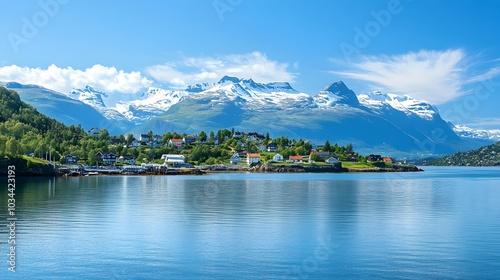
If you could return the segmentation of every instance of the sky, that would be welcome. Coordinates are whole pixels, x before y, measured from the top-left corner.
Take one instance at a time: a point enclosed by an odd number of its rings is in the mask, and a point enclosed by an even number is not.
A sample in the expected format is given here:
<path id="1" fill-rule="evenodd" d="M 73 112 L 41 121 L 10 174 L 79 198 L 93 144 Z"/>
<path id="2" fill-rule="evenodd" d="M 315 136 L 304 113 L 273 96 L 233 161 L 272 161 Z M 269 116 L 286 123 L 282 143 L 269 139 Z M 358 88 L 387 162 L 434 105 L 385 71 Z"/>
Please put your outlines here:
<path id="1" fill-rule="evenodd" d="M 191 84 L 216 82 L 226 75 L 253 79 L 257 82 L 289 81 L 296 90 L 313 95 L 331 83 L 341 80 L 356 93 L 379 91 L 410 96 L 436 105 L 444 119 L 476 128 L 500 129 L 500 32 L 500 1 L 493 0 L 473 1 L 380 0 L 364 1 L 217 0 L 95 1 L 71 0 L 3 1 L 0 24 L 0 80 L 41 85 L 62 92 L 90 85 L 119 99 L 127 100 L 151 87 L 182 89 Z"/>

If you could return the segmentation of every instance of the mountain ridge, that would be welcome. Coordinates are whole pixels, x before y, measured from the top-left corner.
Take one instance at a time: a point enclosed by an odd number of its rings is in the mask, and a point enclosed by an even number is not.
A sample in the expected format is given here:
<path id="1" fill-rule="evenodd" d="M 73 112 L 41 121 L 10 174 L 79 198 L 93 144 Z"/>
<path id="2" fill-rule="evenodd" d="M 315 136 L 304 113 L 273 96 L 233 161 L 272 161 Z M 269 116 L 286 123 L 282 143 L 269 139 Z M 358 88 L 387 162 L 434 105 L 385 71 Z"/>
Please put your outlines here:
<path id="1" fill-rule="evenodd" d="M 265 131 L 279 135 L 286 135 L 296 138 L 304 138 L 320 142 L 327 139 L 341 144 L 356 143 L 361 150 L 378 150 L 382 153 L 399 154 L 418 154 L 424 156 L 431 154 L 446 154 L 484 144 L 488 140 L 470 139 L 463 141 L 441 117 L 437 109 L 429 103 L 394 94 L 375 92 L 356 94 L 341 81 L 331 83 L 314 95 L 297 91 L 287 82 L 258 83 L 251 79 L 224 76 L 219 82 L 211 84 L 206 83 L 189 86 L 182 90 L 172 90 L 150 87 L 136 100 L 118 102 L 114 107 L 108 108 L 103 99 L 107 94 L 88 87 L 66 94 L 96 110 L 116 126 L 118 124 L 124 132 L 143 133 L 150 130 L 161 131 L 173 130 L 189 132 L 204 130 L 208 131 L 231 127 L 246 131 Z"/>

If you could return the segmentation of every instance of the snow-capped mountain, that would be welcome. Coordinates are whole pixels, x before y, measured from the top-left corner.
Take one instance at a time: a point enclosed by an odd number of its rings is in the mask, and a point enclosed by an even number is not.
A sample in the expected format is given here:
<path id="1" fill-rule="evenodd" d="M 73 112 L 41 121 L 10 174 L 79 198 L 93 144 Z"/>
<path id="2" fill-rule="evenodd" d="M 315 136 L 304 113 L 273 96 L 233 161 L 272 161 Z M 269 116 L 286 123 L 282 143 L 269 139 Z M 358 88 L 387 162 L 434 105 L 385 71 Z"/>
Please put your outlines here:
<path id="1" fill-rule="evenodd" d="M 314 96 L 314 100 L 318 107 L 324 108 L 341 105 L 355 107 L 359 106 L 359 101 L 355 93 L 346 86 L 342 81 L 338 81 L 329 85 L 322 90 Z"/>
<path id="2" fill-rule="evenodd" d="M 301 93 L 292 88 L 289 83 L 271 83 L 263 84 L 254 82 L 252 79 L 241 79 L 233 77 L 224 76 L 219 82 L 212 87 L 198 94 L 186 96 L 186 98 L 191 98 L 201 100 L 210 99 L 210 102 L 233 101 L 243 108 L 255 110 L 281 110 L 293 108 L 305 108 L 316 107 L 311 96 L 305 93 Z"/>
<path id="3" fill-rule="evenodd" d="M 73 99 L 78 100 L 92 107 L 102 114 L 106 118 L 110 120 L 117 120 L 121 121 L 126 120 L 126 117 L 114 108 L 109 108 L 105 103 L 104 98 L 109 96 L 105 93 L 99 91 L 88 85 L 84 88 L 80 89 L 74 89 L 68 93 L 68 97 Z"/>
<path id="4" fill-rule="evenodd" d="M 136 124 L 140 124 L 165 112 L 173 105 L 179 102 L 180 99 L 189 93 L 188 90 L 184 91 L 174 91 L 150 87 L 141 97 L 142 99 L 135 100 L 127 102 L 118 102 L 116 105 L 115 110 L 124 116 L 128 120 Z"/>
<path id="5" fill-rule="evenodd" d="M 460 136 L 466 138 L 481 139 L 495 141 L 500 141 L 500 130 L 491 130 L 475 129 L 468 127 L 464 125 L 454 125 L 450 123 L 449 123 L 455 133 Z"/>
<path id="6" fill-rule="evenodd" d="M 473 149 L 494 138 L 460 138 L 441 117 L 438 111 L 430 104 L 404 96 L 374 92 L 357 95 L 341 81 L 330 84 L 314 95 L 297 91 L 288 82 L 259 83 L 254 80 L 225 76 L 219 82 L 211 84 L 207 83 L 189 86 L 183 90 L 169 90 L 151 87 L 135 100 L 118 102 L 113 107 L 107 106 L 108 95 L 89 86 L 82 89 L 76 89 L 64 95 L 102 114 L 108 122 L 91 122 L 92 126 L 121 128 L 121 133 L 127 132 L 142 133 L 151 130 L 159 134 L 169 131 L 196 133 L 200 131 L 216 131 L 222 128 L 233 128 L 245 131 L 268 132 L 272 135 L 284 135 L 298 139 L 309 139 L 320 143 L 326 139 L 341 144 L 353 143 L 360 152 L 400 155 L 407 153 L 424 156 L 452 153 L 458 150 Z M 73 114 L 78 118 L 85 119 L 85 114 Z"/>
<path id="7" fill-rule="evenodd" d="M 388 106 L 399 111 L 403 112 L 409 116 L 414 115 L 427 120 L 431 120 L 435 118 L 439 114 L 437 110 L 430 104 L 423 101 L 416 100 L 408 96 L 401 96 L 393 94 L 387 93 L 382 93 L 378 91 L 373 92 L 358 94 L 358 99 L 362 105 L 377 111 L 386 108 Z"/>

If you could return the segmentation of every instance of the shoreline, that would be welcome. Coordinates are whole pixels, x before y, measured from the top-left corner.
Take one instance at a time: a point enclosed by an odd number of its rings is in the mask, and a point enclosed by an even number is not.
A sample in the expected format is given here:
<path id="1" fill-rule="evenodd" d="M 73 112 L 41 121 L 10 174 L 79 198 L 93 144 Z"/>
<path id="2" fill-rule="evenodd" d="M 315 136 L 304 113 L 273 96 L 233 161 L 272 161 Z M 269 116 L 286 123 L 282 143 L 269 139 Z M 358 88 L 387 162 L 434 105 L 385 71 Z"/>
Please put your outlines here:
<path id="1" fill-rule="evenodd" d="M 70 171 L 63 169 L 56 170 L 52 168 L 18 168 L 18 175 L 22 177 L 78 177 L 101 176 L 132 176 L 136 175 L 167 176 L 196 175 L 204 175 L 212 173 L 362 173 L 385 172 L 422 172 L 425 171 L 413 165 L 409 165 L 388 167 L 350 168 L 339 166 L 304 166 L 298 165 L 276 166 L 267 163 L 260 166 L 250 167 L 226 165 L 216 165 L 192 168 L 165 168 L 155 171 L 139 170 L 135 172 L 123 172 L 118 169 L 104 169 L 100 172 L 93 172 L 84 170 L 74 171 Z M 8 175 L 0 171 L 0 177 Z"/>

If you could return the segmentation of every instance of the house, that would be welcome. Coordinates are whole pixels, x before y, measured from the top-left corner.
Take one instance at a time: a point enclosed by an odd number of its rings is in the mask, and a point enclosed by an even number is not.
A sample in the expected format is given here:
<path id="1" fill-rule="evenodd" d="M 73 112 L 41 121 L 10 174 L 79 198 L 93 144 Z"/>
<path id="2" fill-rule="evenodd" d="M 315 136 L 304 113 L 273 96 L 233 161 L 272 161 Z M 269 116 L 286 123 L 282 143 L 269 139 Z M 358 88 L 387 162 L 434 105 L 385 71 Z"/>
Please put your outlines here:
<path id="1" fill-rule="evenodd" d="M 236 151 L 230 158 L 230 163 L 232 164 L 236 164 L 242 161 L 242 159 Z"/>
<path id="2" fill-rule="evenodd" d="M 268 145 L 267 146 L 267 151 L 270 152 L 274 152 L 278 149 L 278 145 L 276 143 L 272 143 Z"/>
<path id="3" fill-rule="evenodd" d="M 153 137 L 152 141 L 156 143 L 160 143 L 162 140 L 162 136 L 161 136 L 157 134 L 155 135 L 153 135 Z"/>
<path id="4" fill-rule="evenodd" d="M 342 168 L 342 164 L 341 162 L 336 159 L 338 158 L 332 157 L 328 158 L 325 162 L 328 164 L 331 164 L 332 165 L 336 168 Z"/>
<path id="5" fill-rule="evenodd" d="M 339 162 L 336 158 L 332 157 L 331 157 L 326 160 L 324 161 L 328 164 L 335 164 Z"/>
<path id="6" fill-rule="evenodd" d="M 170 139 L 168 143 L 170 147 L 171 146 L 175 146 L 179 147 L 179 144 L 181 147 L 184 143 L 182 139 L 177 138 L 174 138 Z"/>
<path id="7" fill-rule="evenodd" d="M 134 139 L 128 147 L 131 148 L 136 148 L 141 146 L 141 144 L 138 140 Z"/>
<path id="8" fill-rule="evenodd" d="M 125 156 L 120 156 L 117 160 L 117 162 L 120 162 L 124 164 L 134 165 L 135 163 L 135 158 L 131 155 L 123 155 Z"/>
<path id="9" fill-rule="evenodd" d="M 95 154 L 98 159 L 102 161 L 105 165 L 111 165 L 116 163 L 117 159 L 116 155 L 114 153 L 108 152 L 104 152 L 100 151 Z"/>
<path id="10" fill-rule="evenodd" d="M 296 156 L 289 156 L 289 161 L 291 162 L 298 163 L 302 163 L 303 159 L 302 156 L 298 155 Z"/>
<path id="11" fill-rule="evenodd" d="M 321 158 L 326 160 L 326 159 L 330 158 L 330 152 L 328 151 L 319 151 L 318 153 Z"/>
<path id="12" fill-rule="evenodd" d="M 260 150 L 258 151 L 266 151 L 267 150 L 267 146 L 263 145 L 260 145 L 258 149 Z"/>
<path id="13" fill-rule="evenodd" d="M 66 164 L 71 164 L 69 165 L 77 164 L 78 158 L 77 156 L 73 154 L 68 154 L 70 155 L 66 155 L 63 159 L 63 162 Z"/>
<path id="14" fill-rule="evenodd" d="M 139 140 L 142 142 L 143 142 L 147 143 L 151 141 L 151 140 L 148 134 L 140 134 L 140 136 Z"/>
<path id="15" fill-rule="evenodd" d="M 182 138 L 184 139 L 182 139 L 185 144 L 190 144 L 198 141 L 198 136 L 193 135 L 189 135 L 184 137 Z"/>
<path id="16" fill-rule="evenodd" d="M 377 155 L 371 154 L 367 156 L 367 160 L 368 162 L 372 162 L 381 161 L 382 159 L 381 155 Z"/>
<path id="17" fill-rule="evenodd" d="M 211 143 L 209 142 L 212 142 L 216 145 L 220 144 L 219 143 L 217 138 L 209 138 L 208 137 L 207 142 Z"/>
<path id="18" fill-rule="evenodd" d="M 282 162 L 284 159 L 282 155 L 278 153 L 279 154 L 275 154 L 273 157 L 273 161 L 276 162 Z"/>
<path id="19" fill-rule="evenodd" d="M 383 160 L 385 162 L 389 163 L 393 163 L 394 162 L 392 158 L 388 157 L 384 157 Z"/>
<path id="20" fill-rule="evenodd" d="M 243 132 L 238 131 L 234 131 L 233 136 L 231 137 L 236 138 L 238 138 L 243 136 Z"/>
<path id="21" fill-rule="evenodd" d="M 260 163 L 261 161 L 261 159 L 260 154 L 256 153 L 248 153 L 247 156 L 247 164 L 250 165 L 254 163 Z"/>
<path id="22" fill-rule="evenodd" d="M 180 164 L 184 164 L 185 162 L 185 157 L 184 155 L 172 154 L 165 154 L 167 155 L 162 155 L 162 159 L 163 157 L 165 161 L 165 164 L 174 164 L 172 165 Z"/>
<path id="23" fill-rule="evenodd" d="M 91 136 L 98 137 L 100 134 L 100 129 L 96 128 L 91 128 L 88 132 L 89 135 Z"/>
<path id="24" fill-rule="evenodd" d="M 246 137 L 246 141 L 256 141 L 259 139 L 254 136 L 249 135 Z"/>
<path id="25" fill-rule="evenodd" d="M 247 134 L 247 139 L 253 139 L 254 142 L 255 141 L 261 141 L 265 140 L 265 136 L 260 134 L 256 132 L 250 132 L 248 133 Z M 248 140 L 251 141 L 252 141 L 252 140 Z"/>

